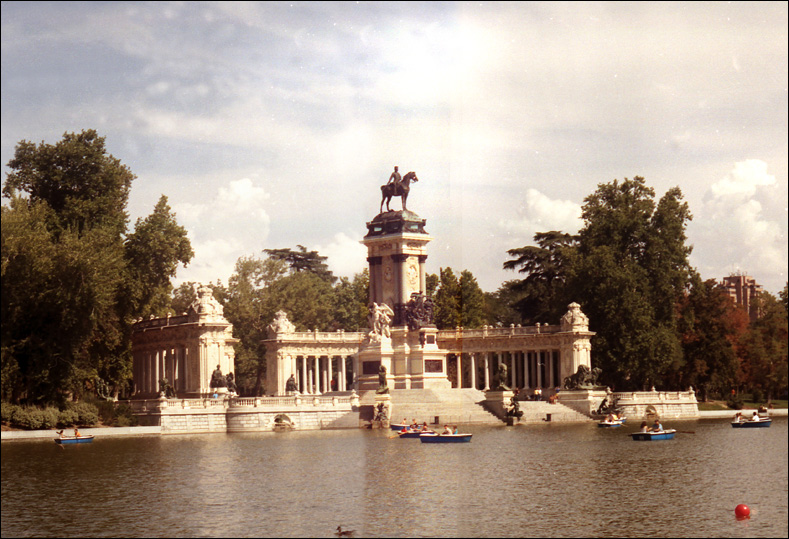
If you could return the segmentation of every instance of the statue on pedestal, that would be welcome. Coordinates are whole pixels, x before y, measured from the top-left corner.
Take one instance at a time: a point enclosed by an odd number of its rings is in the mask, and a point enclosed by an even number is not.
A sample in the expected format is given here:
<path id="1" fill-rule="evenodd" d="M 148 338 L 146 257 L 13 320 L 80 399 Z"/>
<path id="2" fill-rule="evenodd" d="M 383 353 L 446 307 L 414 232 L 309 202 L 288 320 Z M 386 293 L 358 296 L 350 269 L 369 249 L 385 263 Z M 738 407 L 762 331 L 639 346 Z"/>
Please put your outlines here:
<path id="1" fill-rule="evenodd" d="M 297 386 L 294 374 L 291 374 L 287 381 L 286 382 L 286 392 L 290 393 L 298 391 L 297 390 Z"/>
<path id="2" fill-rule="evenodd" d="M 392 318 L 395 314 L 390 307 L 385 303 L 379 304 L 374 301 L 370 308 L 370 312 L 368 318 L 371 329 L 368 336 L 372 342 L 380 342 L 383 337 L 391 338 L 391 331 L 390 327 Z"/>
<path id="3" fill-rule="evenodd" d="M 383 206 L 385 201 L 387 207 L 387 211 L 393 211 L 388 207 L 392 197 L 400 196 L 402 201 L 402 207 L 403 211 L 407 211 L 406 202 L 410 189 L 410 181 L 416 182 L 419 180 L 413 171 L 407 173 L 400 180 L 400 175 L 395 166 L 395 170 L 391 175 L 388 183 L 381 186 L 382 194 L 382 199 L 379 213 L 383 213 Z"/>
<path id="4" fill-rule="evenodd" d="M 507 385 L 508 379 L 508 370 L 506 364 L 500 363 L 496 374 L 495 381 L 495 386 L 491 389 L 494 391 L 509 391 L 510 387 Z"/>
<path id="5" fill-rule="evenodd" d="M 237 387 L 235 382 L 234 375 L 231 371 L 226 377 L 226 386 L 229 392 L 232 393 L 236 393 L 237 391 Z"/>
<path id="6" fill-rule="evenodd" d="M 388 384 L 386 376 L 387 376 L 387 371 L 385 366 L 382 363 L 379 369 L 379 386 L 375 393 L 380 394 L 388 394 L 389 392 Z"/>
<path id="7" fill-rule="evenodd" d="M 213 373 L 210 383 L 210 388 L 218 388 L 227 387 L 227 382 L 225 376 L 221 372 L 220 365 L 217 365 L 217 367 Z"/>

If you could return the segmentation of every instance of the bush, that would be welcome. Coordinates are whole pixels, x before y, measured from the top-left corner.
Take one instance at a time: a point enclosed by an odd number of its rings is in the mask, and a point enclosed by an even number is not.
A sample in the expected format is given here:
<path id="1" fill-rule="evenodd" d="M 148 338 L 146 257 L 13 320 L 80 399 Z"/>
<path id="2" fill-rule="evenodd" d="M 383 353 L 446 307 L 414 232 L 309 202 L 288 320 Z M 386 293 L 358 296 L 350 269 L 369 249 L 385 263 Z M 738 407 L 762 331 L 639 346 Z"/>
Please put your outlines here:
<path id="1" fill-rule="evenodd" d="M 77 424 L 79 420 L 79 414 L 75 411 L 71 409 L 65 409 L 67 410 L 62 410 L 58 413 L 57 426 L 59 428 L 64 428 L 71 427 Z"/>
<path id="2" fill-rule="evenodd" d="M 752 392 L 752 402 L 756 403 L 760 403 L 764 402 L 764 395 L 761 389 L 757 388 L 755 388 Z"/>
<path id="3" fill-rule="evenodd" d="M 730 408 L 736 410 L 740 410 L 744 407 L 744 403 L 741 397 L 737 396 L 729 399 L 726 404 Z"/>
<path id="4" fill-rule="evenodd" d="M 111 425 L 115 419 L 116 411 L 115 403 L 112 401 L 108 401 L 104 400 L 97 403 L 97 407 L 98 415 L 102 423 L 106 425 Z"/>
<path id="5" fill-rule="evenodd" d="M 11 424 L 13 413 L 21 407 L 7 402 L 2 402 L 0 405 L 0 414 L 2 417 L 2 422 L 6 424 Z"/>
<path id="6" fill-rule="evenodd" d="M 69 408 L 78 414 L 78 424 L 81 426 L 90 426 L 98 423 L 99 419 L 98 410 L 96 406 L 88 403 L 80 402 L 82 403 L 74 403 L 69 406 Z"/>
<path id="7" fill-rule="evenodd" d="M 134 414 L 131 407 L 127 404 L 118 404 L 115 409 L 113 425 L 121 427 L 130 426 L 138 426 L 138 419 Z"/>

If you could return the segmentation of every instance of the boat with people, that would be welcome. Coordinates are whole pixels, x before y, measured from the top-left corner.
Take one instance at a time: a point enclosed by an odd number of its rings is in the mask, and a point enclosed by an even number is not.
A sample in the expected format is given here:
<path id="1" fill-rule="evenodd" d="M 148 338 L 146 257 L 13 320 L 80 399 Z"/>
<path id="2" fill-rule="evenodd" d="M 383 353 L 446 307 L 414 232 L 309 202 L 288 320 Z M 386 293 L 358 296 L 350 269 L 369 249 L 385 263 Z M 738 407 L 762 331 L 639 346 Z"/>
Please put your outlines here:
<path id="1" fill-rule="evenodd" d="M 625 421 L 624 419 L 621 419 L 610 421 L 607 419 L 602 421 L 598 422 L 598 427 L 610 428 L 613 427 L 620 427 L 624 425 Z"/>
<path id="2" fill-rule="evenodd" d="M 470 442 L 473 435 L 468 433 L 448 434 L 441 434 L 433 432 L 428 432 L 419 434 L 419 438 L 422 443 L 463 443 Z"/>
<path id="3" fill-rule="evenodd" d="M 70 444 L 75 444 L 90 443 L 94 440 L 94 435 L 81 435 L 77 436 L 62 436 L 54 439 L 55 443 L 63 445 Z"/>
<path id="4" fill-rule="evenodd" d="M 637 432 L 631 433 L 633 440 L 643 441 L 647 441 L 664 440 L 673 439 L 676 432 L 676 429 L 665 429 L 667 430 L 655 431 Z"/>
<path id="5" fill-rule="evenodd" d="M 763 418 L 755 415 L 755 416 L 749 419 L 746 419 L 740 416 L 736 416 L 731 424 L 733 428 L 770 428 L 772 420 L 770 417 Z"/>
<path id="6" fill-rule="evenodd" d="M 409 429 L 407 430 L 401 430 L 398 434 L 399 438 L 419 438 L 421 434 L 425 432 L 421 430 L 415 430 Z"/>

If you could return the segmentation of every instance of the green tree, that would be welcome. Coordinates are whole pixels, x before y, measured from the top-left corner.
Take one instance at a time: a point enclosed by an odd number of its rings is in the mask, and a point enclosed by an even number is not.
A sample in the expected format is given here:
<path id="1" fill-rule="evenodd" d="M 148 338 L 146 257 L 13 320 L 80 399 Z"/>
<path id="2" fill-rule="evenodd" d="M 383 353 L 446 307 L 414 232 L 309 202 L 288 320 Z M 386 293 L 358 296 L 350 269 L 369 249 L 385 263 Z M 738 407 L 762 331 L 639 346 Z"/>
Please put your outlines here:
<path id="1" fill-rule="evenodd" d="M 363 272 L 354 276 L 353 281 L 342 276 L 335 285 L 335 308 L 334 323 L 335 329 L 343 329 L 349 331 L 364 331 L 367 327 L 369 288 L 369 271 L 365 268 Z"/>
<path id="2" fill-rule="evenodd" d="M 460 286 L 457 278 L 451 268 L 441 268 L 439 278 L 439 286 L 435 293 L 434 319 L 437 329 L 454 329 L 459 326 L 461 322 L 460 313 L 459 294 Z"/>
<path id="3" fill-rule="evenodd" d="M 465 328 L 479 328 L 486 323 L 484 308 L 484 295 L 475 278 L 471 272 L 464 269 L 461 273 L 458 284 L 458 289 L 460 312 L 460 325 Z"/>
<path id="4" fill-rule="evenodd" d="M 297 244 L 297 250 L 292 250 L 288 248 L 282 249 L 265 249 L 264 252 L 271 258 L 287 262 L 292 272 L 311 272 L 332 283 L 336 280 L 336 278 L 325 263 L 327 257 L 319 255 L 317 251 L 307 251 L 306 247 Z"/>
<path id="5" fill-rule="evenodd" d="M 655 205 L 654 192 L 641 177 L 599 185 L 596 192 L 586 198 L 582 211 L 584 226 L 579 233 L 577 256 L 572 260 L 568 274 L 569 297 L 576 298 L 590 319 L 590 330 L 598 332 L 592 342 L 596 362 L 602 368 L 604 380 L 618 389 L 639 388 L 667 382 L 673 369 L 682 362 L 681 338 L 677 326 L 677 307 L 690 280 L 691 270 L 688 260 L 691 248 L 685 245 L 685 229 L 691 215 L 679 189 L 673 187 Z"/>
<path id="6" fill-rule="evenodd" d="M 776 395 L 786 392 L 789 382 L 787 351 L 789 336 L 787 329 L 787 311 L 784 305 L 772 295 L 763 291 L 756 299 L 760 314 L 759 318 L 752 322 L 743 337 L 741 351 L 743 355 L 748 375 L 748 383 L 752 389 L 759 389 L 766 392 L 768 402 Z"/>
<path id="7" fill-rule="evenodd" d="M 534 234 L 535 245 L 509 250 L 508 254 L 515 259 L 504 262 L 504 269 L 517 269 L 526 276 L 521 281 L 511 281 L 508 285 L 507 294 L 514 302 L 510 305 L 520 313 L 521 318 L 517 323 L 528 325 L 558 320 L 564 313 L 572 298 L 568 298 L 566 289 L 568 264 L 577 247 L 577 236 L 555 231 Z"/>
<path id="8" fill-rule="evenodd" d="M 131 376 L 130 322 L 143 314 L 129 291 L 139 292 L 141 298 L 157 296 L 150 290 L 165 286 L 161 277 L 150 272 L 142 274 L 131 266 L 130 258 L 145 252 L 156 258 L 162 247 L 162 238 L 145 229 L 161 213 L 159 206 L 151 219 L 138 223 L 141 231 L 130 236 L 132 246 L 128 250 L 124 240 L 128 219 L 126 212 L 128 195 L 134 176 L 120 161 L 107 153 L 104 142 L 92 129 L 76 134 L 67 134 L 55 145 L 19 142 L 2 192 L 11 202 L 3 206 L 2 255 L 2 398 L 14 401 L 56 402 L 68 395 L 78 397 L 84 392 L 109 384 L 116 395 Z M 157 260 L 164 267 L 174 267 L 172 260 Z M 141 238 L 146 235 L 158 245 L 147 245 Z"/>

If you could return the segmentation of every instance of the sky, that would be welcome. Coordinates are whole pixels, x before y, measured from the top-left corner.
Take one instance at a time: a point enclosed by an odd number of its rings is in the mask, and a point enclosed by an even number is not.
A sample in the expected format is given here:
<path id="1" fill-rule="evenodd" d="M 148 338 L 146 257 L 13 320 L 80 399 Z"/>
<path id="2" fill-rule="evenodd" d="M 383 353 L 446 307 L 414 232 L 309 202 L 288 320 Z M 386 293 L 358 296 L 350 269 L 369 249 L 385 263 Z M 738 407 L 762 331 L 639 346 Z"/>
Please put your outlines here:
<path id="1" fill-rule="evenodd" d="M 2 2 L 2 129 L 0 153 L 4 177 L 19 141 L 54 144 L 66 133 L 96 128 L 112 154 L 136 174 L 129 200 L 130 226 L 151 213 L 162 194 L 187 231 L 196 255 L 188 266 L 179 268 L 175 282 L 227 282 L 239 257 L 264 257 L 263 249 L 306 247 L 322 254 L 335 275 L 351 277 L 366 268 L 365 227 L 380 211 L 381 191 L 395 165 L 418 176 L 411 189 L 407 207 L 428 222 L 428 272 L 470 270 L 486 293 L 522 275 L 502 267 L 511 249 L 533 244 L 534 233 L 552 230 L 578 232 L 583 201 L 602 184 L 642 175 L 659 200 L 669 188 L 679 186 L 694 216 L 687 229 L 692 264 L 706 280 L 744 272 L 775 295 L 787 283 L 787 2 L 626 3 L 514 2 Z M 400 209 L 399 197 L 389 207 Z"/>

